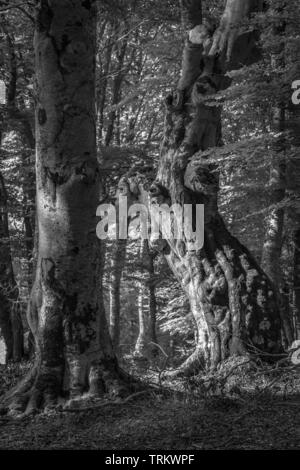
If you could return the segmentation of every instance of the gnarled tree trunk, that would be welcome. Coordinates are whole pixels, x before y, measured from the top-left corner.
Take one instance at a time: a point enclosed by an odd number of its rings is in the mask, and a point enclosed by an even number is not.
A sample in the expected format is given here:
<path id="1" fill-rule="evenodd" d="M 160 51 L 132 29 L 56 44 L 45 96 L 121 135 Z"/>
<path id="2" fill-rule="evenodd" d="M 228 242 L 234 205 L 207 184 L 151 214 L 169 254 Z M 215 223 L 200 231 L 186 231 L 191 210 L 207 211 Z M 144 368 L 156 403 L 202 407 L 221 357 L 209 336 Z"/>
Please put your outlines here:
<path id="1" fill-rule="evenodd" d="M 259 56 L 255 42 L 256 34 L 252 31 L 239 34 L 239 25 L 260 2 L 253 0 L 228 0 L 219 27 L 215 31 L 213 25 L 200 14 L 201 1 L 197 0 L 182 0 L 183 18 L 188 34 L 183 54 L 182 73 L 177 88 L 166 100 L 165 132 L 157 176 L 150 192 L 152 203 L 205 205 L 205 241 L 202 249 L 192 251 L 189 247 L 189 241 L 185 236 L 180 241 L 170 237 L 163 243 L 159 243 L 169 264 L 188 296 L 199 331 L 195 352 L 177 372 L 189 373 L 199 368 L 199 361 L 213 368 L 230 356 L 252 353 L 268 357 L 281 351 L 280 330 L 281 324 L 274 286 L 246 248 L 229 233 L 218 210 L 218 176 L 212 163 L 207 157 L 208 150 L 222 145 L 221 132 L 221 110 L 213 100 L 215 93 L 227 87 L 230 82 L 225 75 L 228 70 L 256 60 Z"/>
<path id="2" fill-rule="evenodd" d="M 184 370 L 193 367 L 194 360 L 203 358 L 213 367 L 231 355 L 244 355 L 249 351 L 270 354 L 280 351 L 280 319 L 273 285 L 246 248 L 229 233 L 218 211 L 217 199 L 218 191 L 218 177 L 213 166 L 207 162 L 204 151 L 221 145 L 221 109 L 207 102 L 214 93 L 227 86 L 225 72 L 234 64 L 243 63 L 244 55 L 255 58 L 255 47 L 250 34 L 248 38 L 248 50 L 239 57 L 239 44 L 245 40 L 245 33 L 241 38 L 238 34 L 238 25 L 255 6 L 256 2 L 240 0 L 228 0 L 219 28 L 214 32 L 207 20 L 192 26 L 184 51 L 182 74 L 177 91 L 167 98 L 166 130 L 157 178 L 152 190 L 153 198 L 160 201 L 163 187 L 172 203 L 205 204 L 205 239 L 203 248 L 198 251 L 189 251 L 187 241 L 168 240 L 166 256 L 170 265 L 179 278 L 190 299 L 191 305 L 199 330 L 199 338 L 194 357 L 190 358 L 184 366 Z M 183 6 L 189 10 L 191 1 Z"/>

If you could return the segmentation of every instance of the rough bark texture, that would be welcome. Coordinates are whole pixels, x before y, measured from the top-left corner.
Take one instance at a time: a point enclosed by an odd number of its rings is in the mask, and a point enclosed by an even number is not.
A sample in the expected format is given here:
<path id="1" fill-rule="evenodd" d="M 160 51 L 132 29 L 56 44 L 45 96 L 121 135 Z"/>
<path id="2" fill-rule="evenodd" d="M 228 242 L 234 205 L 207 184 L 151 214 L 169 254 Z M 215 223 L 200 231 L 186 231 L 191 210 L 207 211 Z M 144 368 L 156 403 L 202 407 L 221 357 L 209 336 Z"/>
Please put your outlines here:
<path id="1" fill-rule="evenodd" d="M 99 173 L 96 155 L 95 122 L 95 40 L 96 34 L 95 11 L 91 1 L 72 0 L 42 0 L 37 7 L 35 42 L 37 91 L 36 124 L 37 157 L 36 166 L 37 188 L 37 216 L 39 233 L 37 271 L 31 295 L 28 321 L 35 338 L 36 348 L 36 359 L 34 368 L 24 382 L 8 395 L 7 399 L 14 398 L 11 405 L 13 410 L 30 412 L 38 407 L 55 404 L 59 395 L 67 392 L 71 398 L 80 397 L 84 391 L 94 396 L 119 391 L 117 364 L 111 345 L 102 304 L 97 296 L 97 265 L 96 212 L 99 190 Z"/>
<path id="2" fill-rule="evenodd" d="M 19 297 L 19 291 L 15 279 L 13 269 L 9 234 L 7 196 L 5 185 L 3 177 L 0 172 L 0 327 L 4 340 L 6 348 L 6 362 L 12 360 L 17 362 L 21 360 L 24 352 L 23 343 L 23 327 L 20 310 Z"/>
<path id="3" fill-rule="evenodd" d="M 238 26 L 255 7 L 258 2 L 249 0 L 228 0 L 219 27 L 214 32 L 214 26 L 205 20 L 189 31 L 183 54 L 182 73 L 177 89 L 166 99 L 165 133 L 156 180 L 150 190 L 152 203 L 205 204 L 205 241 L 202 250 L 190 251 L 187 239 L 178 240 L 174 239 L 160 240 L 158 246 L 164 253 L 170 266 L 188 295 L 199 333 L 195 352 L 177 372 L 190 373 L 199 367 L 199 361 L 213 368 L 231 355 L 245 355 L 251 352 L 268 356 L 281 351 L 280 330 L 281 324 L 274 286 L 246 248 L 229 233 L 219 212 L 217 203 L 219 184 L 214 165 L 208 161 L 205 151 L 221 145 L 221 111 L 219 106 L 214 105 L 213 96 L 215 92 L 227 87 L 230 82 L 225 74 L 228 69 L 243 64 L 245 59 L 253 61 L 258 57 L 253 32 L 239 34 Z M 187 9 L 194 2 L 185 2 Z"/>
<path id="4" fill-rule="evenodd" d="M 215 92 L 227 86 L 224 75 L 226 67 L 235 51 L 235 44 L 239 41 L 238 26 L 254 6 L 252 1 L 229 0 L 219 27 L 214 34 L 203 24 L 197 28 L 201 34 L 197 36 L 191 34 L 185 48 L 180 91 L 167 98 L 167 112 L 165 138 L 156 183 L 152 189 L 153 197 L 159 200 L 162 193 L 159 188 L 165 188 L 172 203 L 205 203 L 205 241 L 203 249 L 199 252 L 189 252 L 186 240 L 179 242 L 167 240 L 170 252 L 166 255 L 169 263 L 178 276 L 190 299 L 192 309 L 199 328 L 199 338 L 195 355 L 204 357 L 213 367 L 230 355 L 243 354 L 252 349 L 266 353 L 274 353 L 280 351 L 280 321 L 273 285 L 257 264 L 246 248 L 241 245 L 227 230 L 217 208 L 218 176 L 213 167 L 207 163 L 203 151 L 221 145 L 221 125 L 220 108 L 205 104 L 205 99 Z M 192 80 L 190 72 L 191 65 L 199 67 Z M 239 62 L 240 58 L 235 55 L 233 62 Z M 190 359 L 185 367 L 193 364 Z M 192 55 L 198 53 L 197 59 Z"/>
<path id="5" fill-rule="evenodd" d="M 287 188 L 293 205 L 289 211 L 290 226 L 294 232 L 293 236 L 294 242 L 294 265 L 293 288 L 294 314 L 296 335 L 299 340 L 300 336 L 300 160 L 299 156 L 300 138 L 300 105 L 295 106 L 291 104 L 288 113 L 287 125 L 288 127 L 290 140 L 292 144 L 291 150 L 289 153 L 289 160 L 287 170 Z M 300 52 L 298 49 L 293 61 L 296 65 L 297 78 L 299 76 L 300 70 Z"/>

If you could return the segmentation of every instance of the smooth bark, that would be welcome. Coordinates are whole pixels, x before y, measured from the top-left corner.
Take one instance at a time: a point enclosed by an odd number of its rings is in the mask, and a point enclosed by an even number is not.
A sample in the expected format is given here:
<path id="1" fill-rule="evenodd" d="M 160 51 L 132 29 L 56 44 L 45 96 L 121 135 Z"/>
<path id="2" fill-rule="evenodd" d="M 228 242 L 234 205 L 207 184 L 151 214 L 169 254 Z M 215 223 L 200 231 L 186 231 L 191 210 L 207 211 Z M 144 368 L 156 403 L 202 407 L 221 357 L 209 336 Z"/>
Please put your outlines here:
<path id="1" fill-rule="evenodd" d="M 6 396 L 12 410 L 31 412 L 42 406 L 55 405 L 59 396 L 67 394 L 72 398 L 80 398 L 84 392 L 97 397 L 105 393 L 117 393 L 119 389 L 117 364 L 110 340 L 102 303 L 97 293 L 97 252 L 99 247 L 96 236 L 96 212 L 99 194 L 99 171 L 96 154 L 95 103 L 95 43 L 96 33 L 95 10 L 91 1 L 45 0 L 38 4 L 35 37 L 36 78 L 37 84 L 36 128 L 36 159 L 38 242 L 38 255 L 36 276 L 31 295 L 28 322 L 35 338 L 36 358 L 32 371 L 17 388 Z"/>

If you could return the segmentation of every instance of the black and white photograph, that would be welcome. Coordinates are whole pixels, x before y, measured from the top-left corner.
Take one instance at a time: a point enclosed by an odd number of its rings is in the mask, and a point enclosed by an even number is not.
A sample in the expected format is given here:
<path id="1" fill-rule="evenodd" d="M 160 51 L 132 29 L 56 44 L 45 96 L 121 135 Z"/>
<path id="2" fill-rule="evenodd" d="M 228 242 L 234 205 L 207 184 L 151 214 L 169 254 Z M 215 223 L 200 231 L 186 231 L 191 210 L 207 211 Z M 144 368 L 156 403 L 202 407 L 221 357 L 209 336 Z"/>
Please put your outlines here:
<path id="1" fill-rule="evenodd" d="M 68 451 L 97 451 L 99 465 L 144 469 L 148 466 L 181 465 L 204 467 L 205 451 L 298 451 L 300 447 L 300 0 L 0 0 L 0 454 L 9 451 Z"/>

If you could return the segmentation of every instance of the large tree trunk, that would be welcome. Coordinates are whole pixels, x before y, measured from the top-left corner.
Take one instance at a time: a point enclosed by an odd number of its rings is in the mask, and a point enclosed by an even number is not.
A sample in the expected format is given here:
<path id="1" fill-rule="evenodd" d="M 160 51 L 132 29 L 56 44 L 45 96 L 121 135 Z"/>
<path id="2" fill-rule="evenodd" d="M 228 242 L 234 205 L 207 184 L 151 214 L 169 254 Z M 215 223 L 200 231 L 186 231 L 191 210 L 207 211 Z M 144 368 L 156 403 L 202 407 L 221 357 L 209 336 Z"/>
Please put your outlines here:
<path id="1" fill-rule="evenodd" d="M 150 191 L 153 203 L 205 205 L 205 239 L 203 249 L 194 251 L 190 249 L 188 239 L 177 240 L 167 237 L 167 242 L 158 244 L 163 250 L 169 264 L 188 296 L 199 332 L 195 352 L 177 372 L 189 373 L 203 363 L 213 368 L 230 356 L 246 355 L 250 352 L 268 358 L 281 351 L 280 330 L 281 324 L 274 286 L 246 248 L 230 234 L 218 210 L 218 194 L 219 184 L 215 166 L 208 159 L 208 150 L 221 145 L 221 111 L 219 106 L 214 106 L 213 94 L 229 85 L 226 70 L 257 60 L 259 55 L 255 43 L 255 35 L 252 31 L 239 35 L 238 25 L 260 2 L 249 0 L 228 0 L 219 27 L 215 32 L 208 20 L 200 21 L 201 14 L 194 15 L 200 0 L 182 0 L 183 18 L 189 31 L 183 54 L 182 74 L 176 90 L 166 98 L 165 133 L 156 180 Z"/>
<path id="2" fill-rule="evenodd" d="M 299 156 L 300 140 L 300 106 L 293 104 L 291 99 L 287 113 L 287 128 L 289 132 L 289 141 L 292 145 L 289 149 L 289 159 L 287 167 L 287 188 L 290 198 L 291 205 L 288 209 L 289 223 L 291 229 L 293 233 L 294 250 L 293 283 L 293 300 L 294 308 L 293 308 L 295 331 L 295 338 L 300 340 L 300 160 Z M 300 76 L 300 49 L 296 42 L 290 51 L 290 66 L 293 73 L 290 81 L 298 80 Z M 295 37 L 299 37 L 300 28 L 299 27 L 299 21 L 291 22 L 287 30 L 289 35 Z M 295 12 L 293 4 L 288 3 L 289 15 L 295 15 L 295 18 L 299 18 L 300 10 L 300 6 Z"/>
<path id="3" fill-rule="evenodd" d="M 72 0 L 44 0 L 37 8 L 35 44 L 37 91 L 36 126 L 37 157 L 36 166 L 37 188 L 37 215 L 39 232 L 37 269 L 35 282 L 32 290 L 29 323 L 35 338 L 36 348 L 36 359 L 34 368 L 19 387 L 8 395 L 7 399 L 13 398 L 11 409 L 29 412 L 43 406 L 55 404 L 59 396 L 67 392 L 71 398 L 81 397 L 84 391 L 93 396 L 118 392 L 118 372 L 116 359 L 111 345 L 102 304 L 97 294 L 97 264 L 96 213 L 99 191 L 99 173 L 96 156 L 95 119 L 95 47 L 96 27 L 94 7 L 90 1 Z"/>
<path id="4" fill-rule="evenodd" d="M 293 272 L 293 293 L 294 313 L 295 335 L 297 339 L 300 339 L 300 203 L 300 161 L 299 157 L 300 135 L 300 106 L 294 106 L 289 109 L 288 118 L 288 126 L 290 133 L 290 137 L 293 146 L 290 155 L 288 169 L 287 187 L 291 198 L 292 205 L 289 211 L 290 225 L 293 232 L 294 249 Z M 299 51 L 296 58 L 299 65 Z"/>
<path id="5" fill-rule="evenodd" d="M 220 26 L 214 34 L 207 21 L 191 30 L 184 51 L 182 75 L 176 92 L 167 99 L 167 111 L 165 137 L 157 178 L 152 190 L 153 197 L 160 202 L 162 193 L 166 191 L 171 203 L 190 204 L 205 204 L 205 239 L 203 248 L 198 251 L 189 251 L 187 241 L 168 240 L 169 251 L 166 255 L 169 263 L 179 278 L 188 295 L 199 330 L 199 338 L 194 357 L 189 359 L 183 369 L 192 367 L 194 358 L 204 358 L 212 367 L 232 355 L 244 355 L 249 351 L 266 354 L 277 353 L 280 349 L 280 319 L 273 285 L 246 248 L 229 233 L 218 211 L 217 201 L 218 189 L 218 178 L 213 165 L 207 163 L 204 151 L 221 145 L 221 120 L 220 109 L 204 101 L 227 85 L 224 75 L 229 65 L 242 62 L 244 57 L 239 57 L 237 44 L 245 39 L 238 36 L 237 26 L 251 10 L 256 2 L 240 0 L 228 0 Z M 248 38 L 249 48 L 247 52 L 251 57 L 253 46 Z"/>

